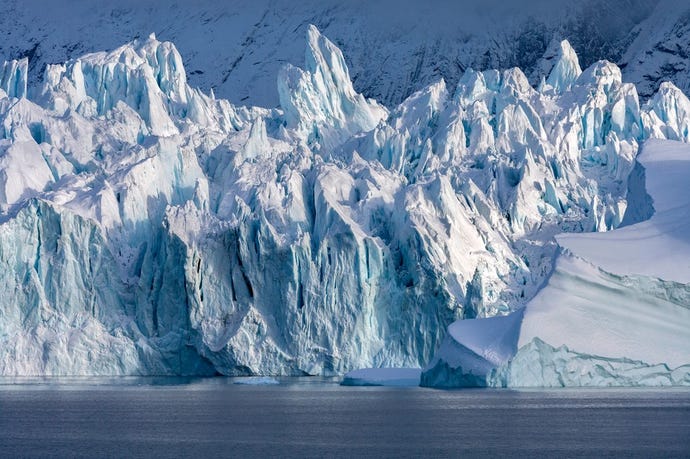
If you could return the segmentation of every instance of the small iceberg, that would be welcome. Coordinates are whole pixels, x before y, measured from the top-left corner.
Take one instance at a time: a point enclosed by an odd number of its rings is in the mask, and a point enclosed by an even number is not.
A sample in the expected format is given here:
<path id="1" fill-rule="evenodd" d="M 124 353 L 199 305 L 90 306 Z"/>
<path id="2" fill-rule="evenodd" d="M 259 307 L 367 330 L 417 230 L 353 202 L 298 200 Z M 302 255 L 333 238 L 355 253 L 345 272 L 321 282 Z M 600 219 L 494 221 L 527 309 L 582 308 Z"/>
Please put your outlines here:
<path id="1" fill-rule="evenodd" d="M 387 386 L 408 387 L 419 386 L 422 369 L 416 368 L 367 368 L 352 371 L 347 373 L 342 380 L 341 385 L 346 386 Z"/>
<path id="2" fill-rule="evenodd" d="M 274 377 L 260 376 L 254 377 L 241 377 L 234 380 L 234 384 L 247 385 L 276 385 L 280 384 L 278 380 Z"/>

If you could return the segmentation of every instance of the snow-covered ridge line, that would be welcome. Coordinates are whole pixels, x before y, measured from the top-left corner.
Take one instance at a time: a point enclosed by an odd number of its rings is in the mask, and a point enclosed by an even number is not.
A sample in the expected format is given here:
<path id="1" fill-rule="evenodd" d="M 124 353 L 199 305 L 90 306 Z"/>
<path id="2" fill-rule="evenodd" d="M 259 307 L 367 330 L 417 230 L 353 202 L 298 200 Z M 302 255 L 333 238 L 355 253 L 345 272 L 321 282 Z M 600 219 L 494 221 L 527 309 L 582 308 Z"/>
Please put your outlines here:
<path id="1" fill-rule="evenodd" d="M 421 367 L 444 340 L 446 326 L 458 319 L 505 314 L 527 303 L 552 269 L 556 232 L 604 231 L 619 226 L 625 213 L 627 182 L 640 141 L 653 137 L 687 141 L 688 98 L 669 84 L 642 108 L 633 85 L 622 82 L 618 67 L 602 60 L 581 72 L 572 47 L 562 42 L 552 69 L 536 91 L 519 69 L 479 72 L 468 70 L 454 89 L 440 81 L 413 95 L 391 112 L 354 91 L 342 52 L 312 26 L 308 31 L 305 70 L 288 66 L 278 77 L 283 109 L 242 108 L 190 87 L 176 47 L 150 36 L 109 52 L 91 54 L 49 68 L 35 98 L 23 99 L 26 64 L 7 64 L 11 93 L 0 99 L 0 209 L 2 213 L 0 258 L 5 288 L 0 297 L 0 342 L 21 342 L 21 353 L 11 346 L 0 346 L 0 374 L 339 374 L 354 368 L 388 366 Z"/>

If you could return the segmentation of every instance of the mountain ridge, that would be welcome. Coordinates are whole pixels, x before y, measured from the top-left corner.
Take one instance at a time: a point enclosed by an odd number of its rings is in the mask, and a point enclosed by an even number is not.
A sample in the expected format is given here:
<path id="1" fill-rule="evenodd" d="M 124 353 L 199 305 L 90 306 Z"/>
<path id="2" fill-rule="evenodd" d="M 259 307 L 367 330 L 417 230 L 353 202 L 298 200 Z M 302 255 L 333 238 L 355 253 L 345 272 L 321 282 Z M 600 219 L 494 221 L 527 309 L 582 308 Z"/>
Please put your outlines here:
<path id="1" fill-rule="evenodd" d="M 536 0 L 518 5 L 492 0 L 488 3 L 472 0 L 451 4 L 436 0 L 429 2 L 363 2 L 310 1 L 297 3 L 266 0 L 255 2 L 177 2 L 164 9 L 155 1 L 100 2 L 96 9 L 91 1 L 73 0 L 66 7 L 33 0 L 8 0 L 0 24 L 7 34 L 0 48 L 0 57 L 7 59 L 29 57 L 31 82 L 41 80 L 45 64 L 62 62 L 86 53 L 114 48 L 134 37 L 144 38 L 154 31 L 161 39 L 175 42 L 182 52 L 193 85 L 216 94 L 235 103 L 274 107 L 279 103 L 274 79 L 283 63 L 301 65 L 307 24 L 313 23 L 345 51 L 357 91 L 393 108 L 414 92 L 442 77 L 453 87 L 467 68 L 481 69 L 521 67 L 536 87 L 540 73 L 540 60 L 552 41 L 570 40 L 585 67 L 603 58 L 616 61 L 630 49 L 631 30 L 659 12 L 655 0 L 552 2 Z M 686 92 L 690 88 L 673 74 L 664 74 Z M 653 47 L 653 42 L 636 43 L 635 48 Z M 634 83 L 643 81 L 635 74 Z"/>

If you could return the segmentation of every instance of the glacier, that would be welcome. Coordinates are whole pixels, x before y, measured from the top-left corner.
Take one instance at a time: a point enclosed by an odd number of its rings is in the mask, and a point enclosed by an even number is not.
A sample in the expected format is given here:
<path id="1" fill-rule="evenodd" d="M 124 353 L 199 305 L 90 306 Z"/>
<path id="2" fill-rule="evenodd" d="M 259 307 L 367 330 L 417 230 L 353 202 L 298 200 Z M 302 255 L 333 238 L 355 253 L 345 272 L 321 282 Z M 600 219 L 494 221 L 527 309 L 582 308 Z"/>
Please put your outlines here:
<path id="1" fill-rule="evenodd" d="M 447 387 L 470 386 L 526 387 L 666 385 L 690 385 L 690 295 L 690 268 L 687 263 L 690 246 L 687 235 L 690 201 L 684 192 L 690 167 L 690 146 L 674 141 L 653 139 L 647 141 L 636 160 L 644 170 L 645 182 L 631 181 L 628 209 L 653 207 L 652 217 L 605 233 L 563 234 L 556 237 L 560 248 L 553 273 L 544 287 L 525 307 L 505 317 L 463 321 L 450 326 L 448 338 L 422 376 L 422 384 Z M 492 335 L 482 331 L 491 328 Z"/>
<path id="2" fill-rule="evenodd" d="M 181 55 L 172 43 L 159 41 L 154 34 L 106 52 L 96 52 L 46 67 L 43 80 L 30 87 L 26 60 L 3 64 L 0 98 L 0 277 L 0 375 L 340 375 L 357 368 L 386 367 L 420 368 L 460 342 L 464 325 L 491 322 L 524 326 L 512 319 L 544 294 L 561 265 L 564 233 L 604 232 L 648 218 L 652 211 L 644 189 L 645 175 L 636 159 L 639 145 L 652 139 L 688 140 L 686 96 L 669 82 L 642 106 L 634 85 L 624 82 L 618 66 L 602 60 L 583 70 L 571 45 L 564 41 L 553 45 L 554 65 L 536 90 L 521 69 L 478 71 L 467 69 L 454 88 L 441 79 L 389 109 L 355 91 L 343 53 L 315 27 L 308 27 L 304 69 L 287 64 L 277 75 L 280 108 L 242 107 L 190 86 Z M 472 364 L 494 369 L 509 361 L 518 343 L 492 347 L 489 341 L 499 338 L 490 326 L 468 354 L 491 350 Z M 647 284 L 653 296 L 667 290 L 666 281 Z"/>

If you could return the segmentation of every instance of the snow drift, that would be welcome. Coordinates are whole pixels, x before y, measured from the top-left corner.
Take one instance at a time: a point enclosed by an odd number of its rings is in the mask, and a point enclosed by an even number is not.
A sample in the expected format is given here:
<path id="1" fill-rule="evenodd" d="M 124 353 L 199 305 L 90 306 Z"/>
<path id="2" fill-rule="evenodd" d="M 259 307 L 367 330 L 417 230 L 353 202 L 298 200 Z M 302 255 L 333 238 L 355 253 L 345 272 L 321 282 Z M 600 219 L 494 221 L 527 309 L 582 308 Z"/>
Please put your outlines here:
<path id="1" fill-rule="evenodd" d="M 556 237 L 561 250 L 548 283 L 524 308 L 503 318 L 465 321 L 452 325 L 447 341 L 423 376 L 423 384 L 439 386 L 486 385 L 509 386 L 564 386 L 667 385 L 690 384 L 690 266 L 687 262 L 690 255 L 690 241 L 687 230 L 690 219 L 690 200 L 685 192 L 690 171 L 690 146 L 676 142 L 649 140 L 636 160 L 644 169 L 646 180 L 645 190 L 631 190 L 628 209 L 649 206 L 646 196 L 651 197 L 654 213 L 651 219 L 605 233 L 566 234 Z M 482 356 L 486 363 L 483 367 L 473 366 L 474 360 Z M 472 351 L 471 359 L 460 353 L 457 349 Z M 496 348 L 506 348 L 494 359 Z M 490 327 L 493 336 L 482 331 Z"/>

